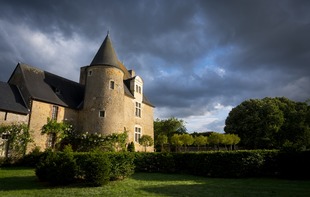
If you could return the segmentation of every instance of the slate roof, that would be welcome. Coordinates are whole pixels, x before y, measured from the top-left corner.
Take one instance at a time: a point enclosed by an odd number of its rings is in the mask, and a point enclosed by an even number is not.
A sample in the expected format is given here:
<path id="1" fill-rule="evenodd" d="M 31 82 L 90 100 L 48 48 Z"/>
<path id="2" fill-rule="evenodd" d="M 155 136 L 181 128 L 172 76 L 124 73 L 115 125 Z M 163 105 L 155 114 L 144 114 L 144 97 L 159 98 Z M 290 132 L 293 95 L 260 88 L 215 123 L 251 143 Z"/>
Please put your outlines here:
<path id="1" fill-rule="evenodd" d="M 118 59 L 109 36 L 109 34 L 108 34 L 103 42 L 95 56 L 90 65 L 90 66 L 97 65 L 107 66 L 111 66 L 115 67 L 120 68 Z"/>
<path id="2" fill-rule="evenodd" d="M 0 81 L 0 93 L 1 91 L 0 98 L 0 110 L 3 111 L 12 112 L 22 114 L 28 114 L 29 112 L 21 95 L 18 89 L 15 85 L 11 85 L 7 83 L 3 82 Z"/>
<path id="3" fill-rule="evenodd" d="M 21 70 L 25 85 L 32 99 L 38 100 L 70 108 L 77 109 L 79 105 L 83 100 L 84 94 L 84 86 L 78 83 L 64 78 L 48 72 L 39 69 L 25 64 L 20 63 L 19 66 Z"/>

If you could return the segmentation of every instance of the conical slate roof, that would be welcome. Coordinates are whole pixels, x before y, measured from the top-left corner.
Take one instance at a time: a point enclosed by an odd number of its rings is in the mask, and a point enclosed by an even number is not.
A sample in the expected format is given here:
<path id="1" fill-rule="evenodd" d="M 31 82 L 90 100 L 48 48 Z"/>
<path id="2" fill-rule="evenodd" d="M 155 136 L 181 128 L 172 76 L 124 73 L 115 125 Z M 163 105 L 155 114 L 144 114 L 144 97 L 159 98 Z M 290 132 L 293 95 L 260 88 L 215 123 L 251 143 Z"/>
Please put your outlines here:
<path id="1" fill-rule="evenodd" d="M 113 66 L 119 68 L 119 62 L 116 54 L 109 36 L 109 34 L 108 34 L 102 44 L 94 58 L 91 63 L 90 66 L 97 65 L 109 66 Z"/>

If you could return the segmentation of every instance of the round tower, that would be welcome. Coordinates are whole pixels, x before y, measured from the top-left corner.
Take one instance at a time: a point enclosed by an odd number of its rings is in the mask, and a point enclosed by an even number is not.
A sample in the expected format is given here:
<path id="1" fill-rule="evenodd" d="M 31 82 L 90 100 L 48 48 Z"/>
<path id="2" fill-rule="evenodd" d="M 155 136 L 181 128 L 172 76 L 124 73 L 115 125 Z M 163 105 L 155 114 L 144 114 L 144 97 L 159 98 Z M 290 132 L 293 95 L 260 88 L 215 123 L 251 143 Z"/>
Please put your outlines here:
<path id="1" fill-rule="evenodd" d="M 107 35 L 97 53 L 89 66 L 83 68 L 83 71 L 85 87 L 84 100 L 83 107 L 80 114 L 80 123 L 82 132 L 99 133 L 106 135 L 116 133 L 123 132 L 124 128 L 124 81 L 123 83 L 124 73 L 119 66 L 119 62 L 111 42 L 109 35 Z"/>

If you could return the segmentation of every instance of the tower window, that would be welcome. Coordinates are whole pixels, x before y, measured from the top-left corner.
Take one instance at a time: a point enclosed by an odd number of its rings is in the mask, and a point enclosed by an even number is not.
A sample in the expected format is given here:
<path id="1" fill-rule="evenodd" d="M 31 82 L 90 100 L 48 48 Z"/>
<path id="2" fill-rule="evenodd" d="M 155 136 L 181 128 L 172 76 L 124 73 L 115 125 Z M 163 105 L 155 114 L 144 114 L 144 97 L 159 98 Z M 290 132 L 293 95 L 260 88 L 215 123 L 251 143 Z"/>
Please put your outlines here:
<path id="1" fill-rule="evenodd" d="M 110 81 L 110 89 L 114 89 L 115 87 L 115 82 L 114 81 Z"/>
<path id="2" fill-rule="evenodd" d="M 135 134 L 134 138 L 135 142 L 139 143 L 139 139 L 141 138 L 141 128 L 137 127 L 135 127 Z"/>
<path id="3" fill-rule="evenodd" d="M 99 117 L 105 117 L 105 111 L 104 110 L 100 110 L 99 113 Z"/>
<path id="4" fill-rule="evenodd" d="M 141 117 L 141 103 L 137 102 L 136 101 L 135 110 L 135 114 L 137 117 Z"/>
<path id="5" fill-rule="evenodd" d="M 52 115 L 51 119 L 53 120 L 57 120 L 58 112 L 58 106 L 53 106 L 52 109 Z"/>
<path id="6" fill-rule="evenodd" d="M 92 74 L 92 70 L 89 70 L 88 72 L 88 76 L 91 76 Z"/>

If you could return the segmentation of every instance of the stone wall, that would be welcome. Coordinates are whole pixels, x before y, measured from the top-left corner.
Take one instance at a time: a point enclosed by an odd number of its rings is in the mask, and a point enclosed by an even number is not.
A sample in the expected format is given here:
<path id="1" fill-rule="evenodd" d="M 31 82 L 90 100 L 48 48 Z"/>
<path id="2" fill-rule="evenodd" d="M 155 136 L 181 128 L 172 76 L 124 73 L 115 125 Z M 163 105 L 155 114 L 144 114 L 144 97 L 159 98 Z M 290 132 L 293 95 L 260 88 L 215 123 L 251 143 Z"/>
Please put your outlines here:
<path id="1" fill-rule="evenodd" d="M 29 115 L 18 114 L 9 112 L 0 111 L 0 125 L 3 124 L 19 124 L 21 123 L 28 124 L 29 116 Z"/>
<path id="2" fill-rule="evenodd" d="M 135 131 L 135 127 L 137 127 L 141 128 L 141 136 L 144 135 L 148 135 L 152 137 L 154 140 L 154 135 L 153 122 L 154 118 L 153 117 L 153 107 L 150 106 L 143 103 L 142 102 L 141 111 L 141 117 L 136 117 L 135 112 L 135 100 L 129 97 L 125 97 L 125 106 L 126 106 L 124 111 L 125 115 L 124 118 L 127 132 L 128 130 L 128 142 L 134 142 L 135 146 L 135 150 L 140 152 L 145 151 L 144 147 L 142 146 L 134 140 Z M 154 146 L 150 147 L 148 147 L 147 150 L 149 152 L 153 152 L 154 150 Z"/>
<path id="3" fill-rule="evenodd" d="M 124 129 L 124 94 L 123 73 L 120 69 L 112 67 L 102 66 L 89 66 L 86 70 L 87 76 L 86 80 L 85 93 L 84 104 L 83 108 L 80 112 L 80 116 L 79 121 L 81 125 L 79 128 L 82 132 L 95 133 L 100 133 L 104 135 L 108 135 L 114 133 L 121 133 Z M 100 117 L 100 111 L 104 111 L 104 117 Z M 111 83 L 113 80 L 113 88 L 111 88 Z"/>
<path id="4" fill-rule="evenodd" d="M 42 127 L 47 123 L 47 118 L 51 118 L 52 116 L 53 104 L 46 103 L 38 101 L 33 100 L 32 103 L 31 114 L 29 124 L 29 128 L 33 142 L 29 144 L 27 148 L 27 152 L 31 151 L 34 147 L 38 146 L 41 150 L 45 150 L 47 147 L 47 135 L 42 135 L 41 132 Z M 58 106 L 58 111 L 57 120 L 58 122 L 67 121 L 73 123 L 71 124 L 76 124 L 77 116 L 78 113 L 74 110 L 70 109 L 60 106 Z"/>

